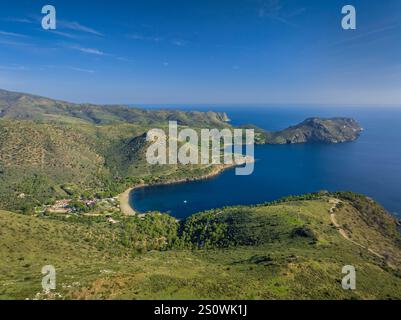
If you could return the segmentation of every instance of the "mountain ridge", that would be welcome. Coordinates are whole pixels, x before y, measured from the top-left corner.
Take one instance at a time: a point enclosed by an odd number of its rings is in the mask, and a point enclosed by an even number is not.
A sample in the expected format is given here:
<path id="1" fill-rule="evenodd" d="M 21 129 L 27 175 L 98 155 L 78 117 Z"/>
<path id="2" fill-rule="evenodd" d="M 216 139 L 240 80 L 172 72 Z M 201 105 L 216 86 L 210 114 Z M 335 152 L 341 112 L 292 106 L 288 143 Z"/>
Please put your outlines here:
<path id="1" fill-rule="evenodd" d="M 206 127 L 224 127 L 229 119 L 226 113 L 222 113 L 210 111 L 204 112 L 192 111 L 162 110 L 150 110 L 124 105 L 102 105 L 86 103 L 81 104 L 52 99 L 40 96 L 23 93 L 13 92 L 0 89 L 0 118 L 24 120 L 37 120 L 55 122 L 66 122 L 72 118 L 77 119 L 98 125 L 126 122 L 147 125 L 157 124 L 163 121 L 173 120 L 178 122 L 179 125 L 186 125 L 191 126 L 201 124 Z"/>

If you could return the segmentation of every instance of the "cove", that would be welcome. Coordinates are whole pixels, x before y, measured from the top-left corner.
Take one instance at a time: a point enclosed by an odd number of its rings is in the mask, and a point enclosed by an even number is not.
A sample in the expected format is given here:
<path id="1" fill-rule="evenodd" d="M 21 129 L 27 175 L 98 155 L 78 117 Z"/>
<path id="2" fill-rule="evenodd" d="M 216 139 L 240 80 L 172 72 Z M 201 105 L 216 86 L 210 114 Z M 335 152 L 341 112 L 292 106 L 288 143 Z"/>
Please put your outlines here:
<path id="1" fill-rule="evenodd" d="M 236 176 L 234 170 L 228 170 L 211 179 L 185 183 L 160 186 L 150 186 L 133 191 L 130 197 L 131 203 L 135 210 L 142 212 L 155 210 L 168 213 L 180 219 L 195 213 L 213 208 L 236 205 L 248 205 L 262 203 L 290 195 L 297 195 L 321 190 L 338 191 L 352 191 L 365 194 L 373 198 L 394 214 L 401 212 L 400 194 L 401 190 L 401 130 L 399 124 L 401 120 L 401 110 L 364 108 L 360 107 L 355 109 L 320 109 L 312 110 L 308 109 L 296 110 L 283 108 L 279 110 L 263 109 L 264 110 L 235 109 L 228 113 L 235 124 L 253 123 L 268 129 L 282 128 L 300 121 L 309 116 L 353 116 L 366 129 L 358 141 L 342 144 L 327 145 L 323 144 L 291 145 L 261 145 L 255 147 L 255 170 L 251 176 Z"/>

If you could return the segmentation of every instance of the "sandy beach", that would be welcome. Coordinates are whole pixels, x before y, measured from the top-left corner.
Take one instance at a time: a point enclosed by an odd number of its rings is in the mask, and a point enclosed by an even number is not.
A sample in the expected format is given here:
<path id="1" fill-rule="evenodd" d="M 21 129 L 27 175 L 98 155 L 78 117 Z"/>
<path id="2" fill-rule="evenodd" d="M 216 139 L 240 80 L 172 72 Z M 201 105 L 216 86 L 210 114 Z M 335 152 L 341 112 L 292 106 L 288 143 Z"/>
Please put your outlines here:
<path id="1" fill-rule="evenodd" d="M 128 215 L 135 215 L 136 213 L 131 206 L 130 203 L 129 198 L 130 200 L 130 193 L 136 188 L 132 188 L 128 189 L 117 197 L 120 203 L 120 209 L 123 214 Z"/>

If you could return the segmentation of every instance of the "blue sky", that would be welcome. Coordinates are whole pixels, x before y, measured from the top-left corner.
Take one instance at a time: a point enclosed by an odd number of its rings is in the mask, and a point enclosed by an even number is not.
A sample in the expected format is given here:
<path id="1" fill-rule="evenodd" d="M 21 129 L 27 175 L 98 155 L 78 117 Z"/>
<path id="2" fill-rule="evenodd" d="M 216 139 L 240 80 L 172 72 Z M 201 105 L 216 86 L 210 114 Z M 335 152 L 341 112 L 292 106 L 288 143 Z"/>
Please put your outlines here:
<path id="1" fill-rule="evenodd" d="M 258 103 L 341 104 L 401 104 L 401 0 L 324 1 L 308 0 L 118 0 L 111 1 L 77 0 L 44 1 L 30 0 L 2 0 L 0 14 L 0 88 L 33 93 L 76 102 L 151 104 L 186 104 Z M 46 31 L 41 28 L 41 7 L 47 4 L 53 4 L 57 10 L 57 31 Z M 342 30 L 341 25 L 341 7 L 352 3 L 357 9 L 357 30 Z"/>

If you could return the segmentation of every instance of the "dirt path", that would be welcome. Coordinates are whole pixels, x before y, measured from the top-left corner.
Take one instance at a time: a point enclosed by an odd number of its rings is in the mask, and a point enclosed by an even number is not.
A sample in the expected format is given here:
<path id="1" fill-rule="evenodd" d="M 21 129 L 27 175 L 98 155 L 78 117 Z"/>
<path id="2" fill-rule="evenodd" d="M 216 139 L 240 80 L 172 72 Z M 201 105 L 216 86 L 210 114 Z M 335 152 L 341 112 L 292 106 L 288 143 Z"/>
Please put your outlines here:
<path id="1" fill-rule="evenodd" d="M 347 233 L 338 223 L 336 219 L 334 211 L 337 207 L 337 205 L 342 202 L 338 199 L 330 199 L 328 203 L 332 203 L 332 207 L 329 209 L 330 217 L 331 221 L 333 224 L 337 229 L 342 237 L 359 247 L 369 251 L 371 253 L 381 259 L 385 259 L 385 257 L 384 257 L 370 248 L 364 246 L 353 240 L 349 237 Z"/>

